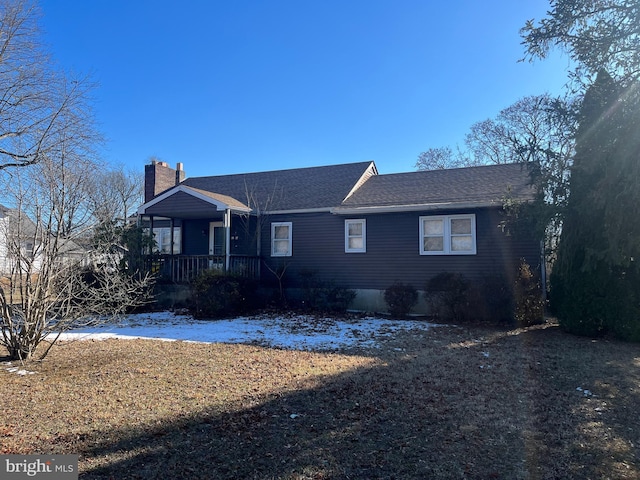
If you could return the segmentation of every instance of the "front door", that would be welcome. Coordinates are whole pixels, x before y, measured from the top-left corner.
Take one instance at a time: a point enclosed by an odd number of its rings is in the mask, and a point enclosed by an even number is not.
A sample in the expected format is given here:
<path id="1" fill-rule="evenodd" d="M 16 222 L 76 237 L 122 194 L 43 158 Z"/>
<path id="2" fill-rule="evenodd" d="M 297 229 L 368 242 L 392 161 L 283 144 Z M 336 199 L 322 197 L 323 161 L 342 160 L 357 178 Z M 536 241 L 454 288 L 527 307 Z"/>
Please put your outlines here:
<path id="1" fill-rule="evenodd" d="M 210 268 L 222 269 L 224 267 L 225 247 L 225 230 L 222 222 L 210 222 L 209 239 L 209 256 L 215 256 L 215 258 L 209 260 Z"/>

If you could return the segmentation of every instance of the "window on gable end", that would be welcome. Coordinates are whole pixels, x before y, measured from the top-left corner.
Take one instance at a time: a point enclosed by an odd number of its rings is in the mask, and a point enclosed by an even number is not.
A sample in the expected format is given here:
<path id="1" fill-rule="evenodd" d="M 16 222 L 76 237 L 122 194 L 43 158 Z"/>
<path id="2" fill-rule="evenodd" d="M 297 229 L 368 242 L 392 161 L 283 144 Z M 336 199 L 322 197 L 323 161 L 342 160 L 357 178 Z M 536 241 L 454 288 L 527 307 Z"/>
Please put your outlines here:
<path id="1" fill-rule="evenodd" d="M 476 237 L 475 214 L 469 214 L 467 215 L 450 215 L 424 216 L 420 217 L 420 255 L 471 255 L 476 254 Z"/>
<path id="2" fill-rule="evenodd" d="M 271 224 L 271 256 L 292 256 L 292 222 L 275 222 Z"/>
<path id="3" fill-rule="evenodd" d="M 352 220 L 345 220 L 345 253 L 366 253 L 366 220 L 362 219 L 354 219 Z"/>

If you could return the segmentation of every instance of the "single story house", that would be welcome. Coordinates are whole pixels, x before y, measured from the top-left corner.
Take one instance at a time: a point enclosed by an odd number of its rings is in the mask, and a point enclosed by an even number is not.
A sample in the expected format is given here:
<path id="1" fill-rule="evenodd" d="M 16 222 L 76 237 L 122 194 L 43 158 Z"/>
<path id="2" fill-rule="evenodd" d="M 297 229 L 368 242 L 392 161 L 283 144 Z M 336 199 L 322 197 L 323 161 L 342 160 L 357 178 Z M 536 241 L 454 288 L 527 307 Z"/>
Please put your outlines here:
<path id="1" fill-rule="evenodd" d="M 521 258 L 542 274 L 541 238 L 523 235 L 512 236 L 504 228 L 503 204 L 506 197 L 523 202 L 531 201 L 535 194 L 526 165 L 508 164 L 380 175 L 374 162 L 366 162 L 230 175 L 187 178 L 180 163 L 175 170 L 163 162 L 154 161 L 145 167 L 145 202 L 137 211 L 142 223 L 153 230 L 163 262 L 162 269 L 176 281 L 183 281 L 204 268 L 219 268 L 274 281 L 274 272 L 286 270 L 283 279 L 287 287 L 294 288 L 311 272 L 316 280 L 355 290 L 357 295 L 352 307 L 359 310 L 384 311 L 383 291 L 397 281 L 410 284 L 421 291 L 430 278 L 442 272 L 461 273 L 473 280 L 495 273 L 512 279 Z"/>

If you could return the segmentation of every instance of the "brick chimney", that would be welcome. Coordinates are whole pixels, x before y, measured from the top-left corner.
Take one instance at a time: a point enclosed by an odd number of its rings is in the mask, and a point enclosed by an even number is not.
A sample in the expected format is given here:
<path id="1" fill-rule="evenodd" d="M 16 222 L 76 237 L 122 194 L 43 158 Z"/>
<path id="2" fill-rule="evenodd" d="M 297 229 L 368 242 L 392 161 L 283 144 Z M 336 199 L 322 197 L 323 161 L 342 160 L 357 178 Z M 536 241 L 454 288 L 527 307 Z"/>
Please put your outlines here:
<path id="1" fill-rule="evenodd" d="M 179 161 L 176 165 L 176 185 L 177 185 L 183 181 L 185 180 L 186 174 L 183 168 L 183 163 Z"/>
<path id="2" fill-rule="evenodd" d="M 151 165 L 145 165 L 145 193 L 144 199 L 145 203 L 151 200 L 159 194 L 181 183 L 185 178 L 185 173 L 182 163 L 177 163 L 177 169 L 170 168 L 167 163 L 162 161 L 152 160 Z"/>

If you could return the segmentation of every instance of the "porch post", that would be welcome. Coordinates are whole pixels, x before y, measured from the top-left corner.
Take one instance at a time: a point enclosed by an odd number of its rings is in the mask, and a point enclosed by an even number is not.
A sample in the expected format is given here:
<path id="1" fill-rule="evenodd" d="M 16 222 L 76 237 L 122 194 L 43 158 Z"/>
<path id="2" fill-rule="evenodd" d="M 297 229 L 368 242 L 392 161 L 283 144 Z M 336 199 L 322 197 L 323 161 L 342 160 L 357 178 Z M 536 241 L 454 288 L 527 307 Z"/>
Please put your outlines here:
<path id="1" fill-rule="evenodd" d="M 153 263 L 154 245 L 155 239 L 153 230 L 154 226 L 154 216 L 150 214 L 149 219 L 149 232 L 151 240 L 150 242 L 149 249 L 147 253 L 149 255 L 148 270 L 146 273 L 152 272 L 154 267 Z"/>
<path id="2" fill-rule="evenodd" d="M 151 243 L 151 250 L 149 253 L 149 254 L 153 254 L 153 243 L 154 241 L 155 243 L 154 230 L 153 232 L 154 226 L 154 215 L 150 215 L 149 218 L 150 222 L 149 223 L 150 232 L 150 236 L 153 242 Z"/>
<path id="3" fill-rule="evenodd" d="M 229 208 L 226 208 L 224 214 L 223 225 L 225 233 L 225 271 L 228 272 L 230 265 L 230 244 L 231 240 L 230 236 L 231 212 Z"/>
<path id="4" fill-rule="evenodd" d="M 261 278 L 261 242 L 262 220 L 259 210 L 256 219 L 256 228 L 257 232 L 256 239 L 257 243 L 256 247 L 257 247 L 256 251 L 257 257 L 257 274 L 259 281 Z"/>
<path id="5" fill-rule="evenodd" d="M 174 247 L 174 219 L 172 216 L 170 219 L 170 237 L 171 247 L 170 251 L 171 255 L 174 255 L 175 254 Z"/>

